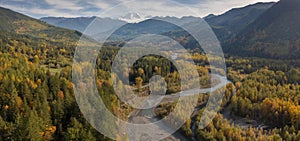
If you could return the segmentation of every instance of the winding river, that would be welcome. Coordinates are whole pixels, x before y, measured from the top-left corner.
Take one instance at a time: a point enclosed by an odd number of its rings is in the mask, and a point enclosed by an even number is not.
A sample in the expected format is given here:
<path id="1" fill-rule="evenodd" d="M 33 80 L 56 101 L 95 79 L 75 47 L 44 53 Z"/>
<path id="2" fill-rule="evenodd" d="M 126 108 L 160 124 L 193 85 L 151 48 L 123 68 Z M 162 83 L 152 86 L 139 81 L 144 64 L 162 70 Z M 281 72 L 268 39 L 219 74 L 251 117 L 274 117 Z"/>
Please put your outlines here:
<path id="1" fill-rule="evenodd" d="M 220 75 L 213 74 L 212 77 L 219 80 L 218 84 L 210 88 L 200 89 L 193 89 L 185 91 L 182 91 L 178 93 L 170 95 L 166 95 L 161 103 L 168 103 L 177 101 L 180 97 L 184 97 L 212 92 L 224 87 L 227 84 L 232 82 L 228 80 L 224 77 Z M 156 118 L 154 111 L 154 108 L 150 109 L 142 110 L 136 110 L 131 113 L 128 117 L 129 122 L 144 124 L 142 123 L 152 123 L 157 121 L 161 119 Z M 183 135 L 178 131 L 171 136 L 163 140 L 173 141 L 171 140 L 177 140 L 186 141 L 191 140 L 190 138 L 186 137 Z M 191 126 L 193 134 L 192 140 L 195 140 L 194 134 L 194 130 L 196 127 L 193 115 L 194 117 L 200 108 L 196 107 L 193 114 L 192 115 L 192 126 Z M 160 129 L 163 130 L 168 130 L 166 126 Z M 204 105 L 206 103 L 204 103 L 200 105 Z M 200 93 L 194 93 L 196 92 L 194 91 L 198 92 Z"/>

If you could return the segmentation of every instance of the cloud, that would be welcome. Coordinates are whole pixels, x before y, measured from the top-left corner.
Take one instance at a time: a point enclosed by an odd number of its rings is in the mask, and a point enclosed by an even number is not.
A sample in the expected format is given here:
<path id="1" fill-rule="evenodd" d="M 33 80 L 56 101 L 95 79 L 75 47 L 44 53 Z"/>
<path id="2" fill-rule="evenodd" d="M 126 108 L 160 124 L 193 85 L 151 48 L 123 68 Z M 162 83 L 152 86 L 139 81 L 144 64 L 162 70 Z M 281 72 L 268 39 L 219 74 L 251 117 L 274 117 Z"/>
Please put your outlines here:
<path id="1" fill-rule="evenodd" d="M 55 9 L 61 9 L 76 10 L 80 10 L 84 8 L 84 7 L 81 6 L 77 4 L 80 1 L 76 0 L 45 0 L 45 2 L 52 6 L 54 6 Z"/>
<path id="2" fill-rule="evenodd" d="M 194 4 L 198 4 L 204 1 L 202 0 L 171 0 L 173 1 L 184 4 L 190 5 Z"/>
<path id="3" fill-rule="evenodd" d="M 10 1 L 17 2 L 24 2 L 26 0 L 12 0 Z"/>
<path id="4" fill-rule="evenodd" d="M 127 2 L 123 0 L 124 1 L 116 0 L 86 0 L 86 3 L 97 6 L 98 8 L 103 9 L 107 9 L 119 4 L 123 2 Z"/>
<path id="5" fill-rule="evenodd" d="M 42 17 L 51 15 L 55 15 L 59 17 L 75 17 L 77 16 L 69 13 L 66 13 L 60 10 L 54 9 L 49 9 L 33 8 L 29 9 L 27 8 L 11 5 L 3 5 L 2 3 L 1 7 L 2 6 L 9 9 L 13 9 L 18 12 L 23 13 L 27 13 L 25 14 L 33 17 Z"/>
<path id="6" fill-rule="evenodd" d="M 201 4 L 201 8 L 203 8 L 203 10 L 198 9 L 198 12 L 206 13 L 203 15 L 207 15 L 212 13 L 215 14 L 221 14 L 225 12 L 231 10 L 229 9 L 243 7 L 247 5 L 252 4 L 259 2 L 265 2 L 280 1 L 278 0 L 209 0 L 211 1 L 207 1 Z"/>
<path id="7" fill-rule="evenodd" d="M 116 6 L 113 10 L 105 13 L 104 15 L 114 17 L 120 16 L 130 12 L 136 12 L 148 15 L 157 16 L 174 16 L 178 17 L 187 16 L 197 16 L 202 17 L 206 16 L 210 14 L 221 14 L 233 8 L 245 6 L 249 4 L 253 4 L 257 2 L 262 2 L 260 1 L 267 2 L 271 0 L 189 0 L 185 1 L 181 0 L 145 0 L 141 1 L 141 0 L 136 1 L 127 1 L 121 5 Z"/>
<path id="8" fill-rule="evenodd" d="M 6 7 L 16 11 L 24 13 L 37 18 L 44 16 L 76 17 L 83 16 L 95 16 L 116 17 L 125 15 L 130 12 L 138 12 L 142 14 L 150 15 L 155 16 L 175 16 L 179 17 L 186 16 L 198 16 L 202 17 L 211 14 L 220 14 L 225 12 L 233 8 L 240 7 L 258 2 L 279 1 L 277 0 L 0 0 L 0 6 Z"/>

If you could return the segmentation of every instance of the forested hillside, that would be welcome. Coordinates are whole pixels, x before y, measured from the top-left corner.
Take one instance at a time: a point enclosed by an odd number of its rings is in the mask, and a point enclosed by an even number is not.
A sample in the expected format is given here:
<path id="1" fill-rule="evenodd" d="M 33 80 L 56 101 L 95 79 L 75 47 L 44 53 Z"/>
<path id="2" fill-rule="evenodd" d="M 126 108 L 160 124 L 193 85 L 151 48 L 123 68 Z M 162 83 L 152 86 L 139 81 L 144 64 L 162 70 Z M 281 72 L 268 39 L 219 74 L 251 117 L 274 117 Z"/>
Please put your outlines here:
<path id="1" fill-rule="evenodd" d="M 66 66 L 70 65 L 70 58 L 72 57 L 79 38 L 82 35 L 79 32 L 60 28 L 50 25 L 40 21 L 4 8 L 0 8 L 0 20 L 2 21 L 0 24 L 0 38 L 0 50 L 4 53 L 19 53 L 23 54 L 27 56 L 29 60 L 37 60 L 42 61 L 39 63 L 45 65 L 48 67 L 57 68 Z"/>
<path id="2" fill-rule="evenodd" d="M 211 92 L 199 94 L 198 102 L 191 117 L 186 122 L 175 134 L 166 140 L 176 139 L 179 135 L 186 140 L 231 141 L 300 141 L 300 66 L 298 42 L 299 38 L 299 0 L 282 0 L 277 3 L 258 4 L 239 9 L 232 10 L 220 16 L 210 16 L 206 18 L 212 25 L 213 29 L 218 29 L 224 38 L 223 34 L 234 38 L 227 43 L 224 49 L 230 53 L 226 58 L 228 84 L 222 88 L 215 90 L 218 92 L 225 91 L 218 114 L 207 127 L 202 130 L 197 128 Z M 87 73 L 84 68 L 91 62 L 83 62 L 80 67 L 72 68 L 74 52 L 82 33 L 72 30 L 57 27 L 19 13 L 0 7 L 0 141 L 5 140 L 88 140 L 109 141 L 112 140 L 102 135 L 87 122 L 77 104 L 74 93 L 74 85 L 72 79 L 72 70 L 83 76 Z M 146 96 L 150 94 L 149 81 L 154 75 L 160 75 L 165 78 L 167 85 L 166 95 L 169 96 L 182 91 L 180 79 L 191 77 L 180 73 L 174 64 L 166 58 L 156 55 L 148 55 L 138 59 L 129 70 L 127 74 L 119 69 L 120 76 L 111 73 L 112 65 L 121 45 L 112 43 L 104 44 L 95 61 L 95 80 L 98 93 L 108 110 L 120 119 L 128 122 L 136 109 L 120 100 L 115 93 L 129 87 L 134 89 L 133 94 L 140 96 Z M 211 72 L 218 69 L 211 66 L 209 61 L 220 61 L 219 57 L 213 56 L 209 59 L 202 51 L 200 47 L 189 34 L 181 30 L 175 25 L 159 21 L 159 19 L 153 19 L 138 23 L 125 25 L 119 30 L 111 38 L 121 43 L 145 33 L 149 33 L 165 35 L 176 39 L 188 49 L 189 55 L 177 54 L 176 59 L 181 61 L 191 57 L 196 65 L 199 78 L 192 78 L 188 80 L 199 79 L 202 88 L 210 88 L 220 82 L 212 78 Z M 173 111 L 179 99 L 175 99 L 160 103 L 153 111 L 155 118 L 159 119 L 163 118 Z M 166 17 L 167 20 L 173 21 L 183 24 L 191 24 L 195 17 L 176 18 Z M 124 85 L 121 81 L 117 81 L 117 91 L 113 88 L 112 77 L 120 77 L 129 78 L 130 86 Z M 130 140 L 124 132 L 124 136 L 116 135 L 117 141 Z M 80 82 L 81 87 L 86 89 L 90 81 Z M 175 114 L 182 118 L 186 111 L 182 110 Z M 127 60 L 119 60 L 119 66 L 124 67 Z M 138 118 L 149 120 L 148 116 L 139 114 Z M 226 21 L 227 17 L 234 19 L 232 22 Z M 161 49 L 165 54 L 170 52 Z M 110 123 L 106 123 L 105 126 L 110 127 Z M 132 54 L 125 54 L 130 58 Z M 248 21 L 242 24 L 243 20 Z M 89 40 L 94 44 L 94 40 Z"/>
<path id="3" fill-rule="evenodd" d="M 40 21 L 4 8 L 0 8 L 1 32 L 0 37 L 0 59 L 2 63 L 0 65 L 0 112 L 0 140 L 75 140 L 92 140 L 96 137 L 101 140 L 105 140 L 105 138 L 89 126 L 89 125 L 83 118 L 76 103 L 73 93 L 73 86 L 71 82 L 71 61 L 76 45 L 81 33 L 52 26 Z"/>
<path id="4" fill-rule="evenodd" d="M 204 18 L 212 28 L 215 32 L 221 42 L 224 42 L 231 39 L 233 37 L 240 33 L 245 28 L 253 22 L 262 14 L 276 3 L 270 2 L 272 3 L 258 3 L 244 7 L 240 8 L 235 8 L 223 14 L 216 16 L 209 16 Z"/>
<path id="5" fill-rule="evenodd" d="M 282 0 L 277 3 L 271 8 L 264 13 L 238 35 L 229 42 L 226 45 L 224 50 L 229 53 L 238 55 L 247 56 L 252 56 L 268 58 L 281 59 L 299 59 L 299 55 L 300 51 L 299 46 L 300 32 L 299 34 L 300 28 L 299 26 L 300 20 L 299 16 L 300 12 L 299 8 L 300 2 L 297 0 Z"/>

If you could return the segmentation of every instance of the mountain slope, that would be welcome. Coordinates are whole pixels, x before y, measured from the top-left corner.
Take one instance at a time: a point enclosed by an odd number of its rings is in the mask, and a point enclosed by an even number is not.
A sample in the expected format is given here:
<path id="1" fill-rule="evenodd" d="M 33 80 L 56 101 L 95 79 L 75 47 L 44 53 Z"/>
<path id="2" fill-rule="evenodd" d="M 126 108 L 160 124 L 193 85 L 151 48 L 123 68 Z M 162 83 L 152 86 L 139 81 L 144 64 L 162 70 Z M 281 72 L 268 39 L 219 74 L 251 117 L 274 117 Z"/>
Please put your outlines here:
<path id="1" fill-rule="evenodd" d="M 230 39 L 231 38 L 237 34 L 253 22 L 263 13 L 275 4 L 276 3 L 270 2 L 272 3 L 258 3 L 251 5 L 245 6 L 247 7 L 237 8 L 233 9 L 223 14 L 218 16 L 212 15 L 210 15 L 204 18 L 213 29 L 218 37 L 221 41 Z"/>
<path id="2" fill-rule="evenodd" d="M 0 8 L 0 47 L 0 51 L 3 52 L 13 53 L 18 52 L 27 55 L 30 61 L 34 56 L 38 56 L 42 64 L 50 64 L 51 62 L 55 62 L 55 65 L 60 64 L 66 65 L 71 62 L 63 61 L 67 58 L 72 58 L 76 46 L 79 39 L 82 34 L 79 32 L 56 27 L 43 22 L 5 8 Z M 64 55 L 61 55 L 62 51 L 64 52 Z M 52 61 L 57 60 L 59 61 Z"/>
<path id="3" fill-rule="evenodd" d="M 71 18 L 55 17 L 44 17 L 39 20 L 41 20 L 49 24 L 64 28 L 75 30 L 82 32 L 84 31 L 84 29 L 97 17 L 87 17 Z"/>
<path id="4" fill-rule="evenodd" d="M 276 3 L 271 2 L 269 3 L 258 3 L 241 8 L 236 8 L 229 11 L 223 14 L 218 16 L 212 15 L 212 14 L 204 18 L 207 22 L 212 28 L 221 43 L 223 43 L 228 40 L 229 40 L 240 32 L 250 24 L 256 20 L 260 15 Z M 184 17 L 180 18 L 172 17 L 155 17 L 151 20 L 159 20 L 154 23 L 158 25 L 153 31 L 153 24 L 150 29 L 144 28 L 145 29 L 138 27 L 145 24 L 151 21 L 147 21 L 136 24 L 131 24 L 130 26 L 134 34 L 138 30 L 142 34 L 144 29 L 145 33 L 153 33 L 151 34 L 161 33 L 169 37 L 172 37 L 179 41 L 183 44 L 188 48 L 196 48 L 200 47 L 198 43 L 188 33 L 182 29 L 171 25 L 167 29 L 166 26 L 161 26 L 162 20 L 169 22 L 174 23 L 180 26 L 183 25 L 190 27 L 196 27 L 198 18 L 196 17 Z M 129 30 L 122 30 L 125 32 L 129 33 Z"/>
<path id="5" fill-rule="evenodd" d="M 0 31 L 4 33 L 19 34 L 24 34 L 28 35 L 37 36 L 37 34 L 40 34 L 48 32 L 51 34 L 51 32 L 56 32 L 62 34 L 70 34 L 72 38 L 78 38 L 78 34 L 81 34 L 74 31 L 64 29 L 55 27 L 51 25 L 45 23 L 36 19 L 34 19 L 25 15 L 21 14 L 5 8 L 0 7 L 0 21 L 1 19 L 0 27 Z M 45 36 L 47 37 L 51 37 L 46 34 Z"/>
<path id="6" fill-rule="evenodd" d="M 116 40 L 126 40 L 131 39 L 137 37 L 142 34 L 157 34 L 162 33 L 176 29 L 176 26 L 166 22 L 158 20 L 151 19 L 138 23 L 131 23 L 127 24 L 120 28 L 112 35 L 112 39 Z"/>
<path id="7" fill-rule="evenodd" d="M 207 22 L 212 28 L 212 29 L 222 44 L 228 40 L 229 40 L 240 32 L 250 24 L 256 20 L 259 16 L 275 4 L 274 2 L 269 2 L 271 3 L 258 3 L 251 5 L 245 6 L 247 7 L 237 8 L 233 9 L 221 15 L 216 16 L 211 14 L 204 18 Z M 198 43 L 185 31 L 181 29 L 176 28 L 176 29 L 165 32 L 163 35 L 176 38 L 177 39 L 185 45 L 185 47 L 192 48 L 198 48 L 200 47 Z M 179 25 L 184 25 L 190 27 L 197 27 L 197 21 L 197 17 L 185 17 L 178 19 L 180 18 L 170 17 L 165 17 L 161 19 L 163 19 L 167 21 L 175 23 Z M 160 20 L 160 18 L 156 19 Z"/>
<path id="8" fill-rule="evenodd" d="M 300 0 L 282 0 L 276 4 L 259 17 L 257 20 L 250 25 L 244 30 L 233 40 L 226 44 L 225 51 L 230 53 L 235 54 L 246 56 L 252 56 L 272 58 L 279 59 L 300 59 L 300 25 L 300 7 Z"/>
<path id="9" fill-rule="evenodd" d="M 0 31 L 5 32 L 22 32 L 31 31 L 35 29 L 44 29 L 48 26 L 39 21 L 31 18 L 22 14 L 15 12 L 5 8 L 0 7 L 0 17 L 1 21 L 0 26 Z"/>
<path id="10" fill-rule="evenodd" d="M 153 18 L 137 23 L 129 23 L 123 26 L 114 32 L 110 39 L 113 40 L 129 40 L 139 36 L 139 35 L 146 34 L 156 34 L 167 35 L 168 32 L 175 32 L 179 30 L 183 32 L 179 26 L 189 23 L 199 18 L 195 17 L 184 17 L 180 18 L 174 17 L 153 17 Z M 183 34 L 181 33 L 180 33 L 178 34 Z"/>
<path id="11" fill-rule="evenodd" d="M 167 16 L 168 17 L 155 17 L 152 19 L 161 20 L 175 24 L 180 26 L 186 24 L 193 22 L 198 20 L 198 17 L 189 16 L 185 16 L 180 18 L 175 17 L 171 17 Z"/>
<path id="12" fill-rule="evenodd" d="M 112 30 L 116 27 L 126 24 L 126 22 L 120 20 L 116 20 L 109 18 L 90 17 L 85 17 L 71 18 L 53 17 L 44 17 L 46 18 L 41 18 L 41 20 L 46 22 L 49 24 L 60 27 L 79 31 L 83 33 L 84 31 L 90 24 L 92 22 L 95 20 L 97 20 L 97 24 L 102 26 L 97 27 L 93 33 L 85 33 L 85 34 L 93 36 L 93 35 L 98 34 L 104 33 L 108 32 Z"/>

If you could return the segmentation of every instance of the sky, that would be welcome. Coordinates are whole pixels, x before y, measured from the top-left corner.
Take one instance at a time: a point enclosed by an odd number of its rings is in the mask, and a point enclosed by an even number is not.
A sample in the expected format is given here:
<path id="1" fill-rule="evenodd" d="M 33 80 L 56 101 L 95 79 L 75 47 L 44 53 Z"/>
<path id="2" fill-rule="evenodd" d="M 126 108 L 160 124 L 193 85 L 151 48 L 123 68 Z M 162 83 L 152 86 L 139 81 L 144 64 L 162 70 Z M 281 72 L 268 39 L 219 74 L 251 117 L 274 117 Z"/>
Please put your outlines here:
<path id="1" fill-rule="evenodd" d="M 89 17 L 93 16 L 117 18 L 133 12 L 138 13 L 142 15 L 149 16 L 147 15 L 156 16 L 173 16 L 177 17 L 188 16 L 192 16 L 203 17 L 212 14 L 218 15 L 223 13 L 233 8 L 241 7 L 259 2 L 264 2 L 279 1 L 277 0 L 0 0 L 0 6 L 28 15 L 35 18 L 47 17 L 51 16 L 56 17 Z"/>

